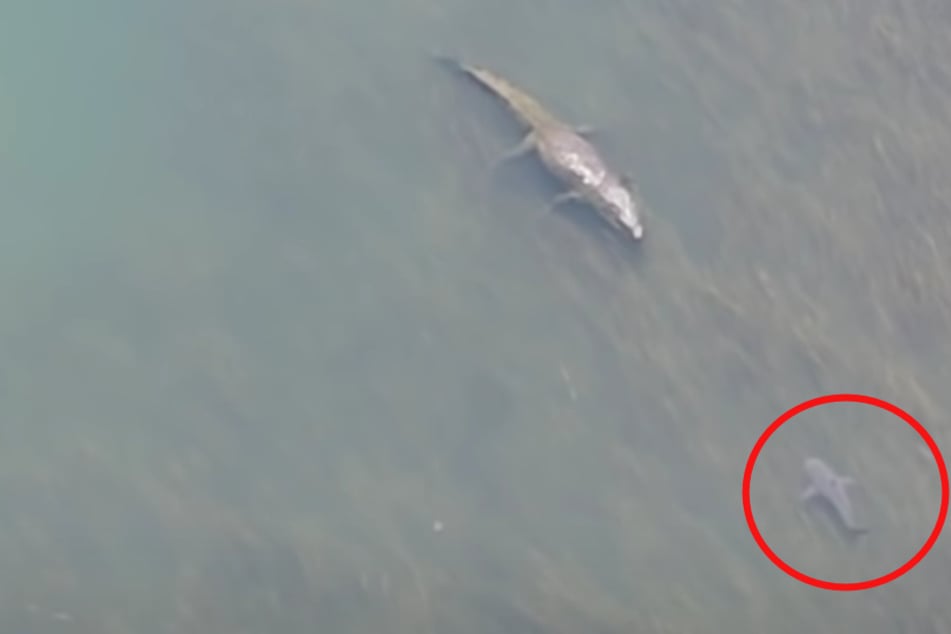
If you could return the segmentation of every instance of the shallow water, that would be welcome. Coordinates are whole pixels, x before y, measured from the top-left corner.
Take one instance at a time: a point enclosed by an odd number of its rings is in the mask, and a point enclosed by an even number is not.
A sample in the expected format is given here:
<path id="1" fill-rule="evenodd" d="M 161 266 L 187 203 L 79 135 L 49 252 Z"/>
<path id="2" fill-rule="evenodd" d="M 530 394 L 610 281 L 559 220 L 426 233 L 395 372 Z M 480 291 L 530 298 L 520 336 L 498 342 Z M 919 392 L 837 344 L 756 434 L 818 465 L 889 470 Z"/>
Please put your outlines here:
<path id="1" fill-rule="evenodd" d="M 0 204 L 8 217 L 0 263 L 3 429 L 0 476 L 5 521 L 0 527 L 0 626 L 22 632 L 369 632 L 601 632 L 802 631 L 951 632 L 949 553 L 944 539 L 914 571 L 884 588 L 853 594 L 828 593 L 791 580 L 760 553 L 744 523 L 740 486 L 748 453 L 769 422 L 804 399 L 830 392 L 861 392 L 890 400 L 918 418 L 945 449 L 951 284 L 949 201 L 951 15 L 937 2 L 709 3 L 626 1 L 592 7 L 552 1 L 517 7 L 499 1 L 430 3 L 170 2 L 152 10 L 100 0 L 80 9 L 60 3 L 13 3 L 0 27 Z M 760 455 L 750 492 L 758 525 L 776 552 L 805 572 L 837 582 L 878 576 L 902 564 L 927 537 L 938 510 L 939 477 L 911 429 L 893 417 L 855 404 L 810 411 L 779 430 Z M 556 187 L 530 159 L 494 173 L 492 160 L 518 140 L 518 130 L 491 97 L 430 61 L 434 50 L 464 55 L 517 81 L 568 120 L 594 125 L 606 156 L 632 174 L 648 207 L 647 238 L 636 248 L 612 237 L 582 208 L 543 212 Z M 859 546 L 847 548 L 827 524 L 798 505 L 801 459 L 815 453 L 861 482 L 856 505 L 873 530 Z"/>

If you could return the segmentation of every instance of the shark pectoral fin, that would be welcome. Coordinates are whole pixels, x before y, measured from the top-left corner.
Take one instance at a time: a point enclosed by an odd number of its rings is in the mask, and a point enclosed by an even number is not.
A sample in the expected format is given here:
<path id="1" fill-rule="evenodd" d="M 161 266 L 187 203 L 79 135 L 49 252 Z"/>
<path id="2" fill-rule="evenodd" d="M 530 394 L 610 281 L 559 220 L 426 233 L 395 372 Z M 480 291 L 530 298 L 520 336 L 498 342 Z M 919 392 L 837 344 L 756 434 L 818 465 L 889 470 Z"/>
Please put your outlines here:
<path id="1" fill-rule="evenodd" d="M 800 498 L 803 502 L 808 501 L 816 497 L 819 493 L 816 487 L 812 485 L 808 485 L 802 492 Z"/>

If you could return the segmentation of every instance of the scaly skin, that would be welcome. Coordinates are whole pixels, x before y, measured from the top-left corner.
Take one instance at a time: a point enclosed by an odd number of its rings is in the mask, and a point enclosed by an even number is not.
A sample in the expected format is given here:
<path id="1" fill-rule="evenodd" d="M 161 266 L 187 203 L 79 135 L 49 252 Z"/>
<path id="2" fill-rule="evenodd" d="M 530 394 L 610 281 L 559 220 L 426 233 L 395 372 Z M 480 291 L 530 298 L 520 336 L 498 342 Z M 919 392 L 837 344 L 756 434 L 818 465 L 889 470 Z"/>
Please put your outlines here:
<path id="1" fill-rule="evenodd" d="M 568 186 L 568 191 L 554 198 L 553 205 L 573 200 L 586 202 L 614 227 L 635 240 L 642 239 L 644 232 L 643 221 L 630 184 L 626 178 L 610 169 L 596 148 L 584 138 L 578 129 L 564 122 L 546 109 L 534 98 L 505 79 L 486 69 L 441 57 L 470 76 L 501 99 L 529 131 L 521 143 L 505 157 L 513 157 L 534 149 L 548 170 Z"/>

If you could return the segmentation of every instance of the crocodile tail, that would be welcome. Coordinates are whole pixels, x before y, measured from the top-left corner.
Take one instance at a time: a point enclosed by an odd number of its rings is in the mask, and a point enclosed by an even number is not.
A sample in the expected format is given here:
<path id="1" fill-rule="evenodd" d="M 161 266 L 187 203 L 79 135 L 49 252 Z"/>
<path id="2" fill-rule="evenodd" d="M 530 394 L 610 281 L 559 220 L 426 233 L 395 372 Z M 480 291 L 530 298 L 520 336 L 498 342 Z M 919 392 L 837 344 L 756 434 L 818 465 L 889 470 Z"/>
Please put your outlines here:
<path id="1" fill-rule="evenodd" d="M 462 63 L 459 59 L 438 51 L 430 51 L 430 57 L 436 62 L 454 71 L 461 71 L 465 69 Z"/>
<path id="2" fill-rule="evenodd" d="M 460 68 L 479 83 L 493 93 L 506 104 L 511 111 L 524 123 L 532 127 L 536 127 L 544 122 L 547 118 L 546 114 L 536 100 L 515 86 L 507 80 L 486 69 L 461 63 Z"/>
<path id="3" fill-rule="evenodd" d="M 438 62 L 457 72 L 461 72 L 469 76 L 504 102 L 517 118 L 530 127 L 536 128 L 557 123 L 557 119 L 541 106 L 536 99 L 515 86 L 509 81 L 487 69 L 468 64 L 454 57 L 439 53 L 432 53 L 432 57 Z"/>
<path id="4" fill-rule="evenodd" d="M 453 71 L 462 73 L 468 75 L 487 88 L 508 102 L 507 93 L 509 92 L 502 84 L 507 82 L 487 71 L 469 64 L 456 57 L 439 52 L 431 52 L 431 55 L 434 60 Z"/>

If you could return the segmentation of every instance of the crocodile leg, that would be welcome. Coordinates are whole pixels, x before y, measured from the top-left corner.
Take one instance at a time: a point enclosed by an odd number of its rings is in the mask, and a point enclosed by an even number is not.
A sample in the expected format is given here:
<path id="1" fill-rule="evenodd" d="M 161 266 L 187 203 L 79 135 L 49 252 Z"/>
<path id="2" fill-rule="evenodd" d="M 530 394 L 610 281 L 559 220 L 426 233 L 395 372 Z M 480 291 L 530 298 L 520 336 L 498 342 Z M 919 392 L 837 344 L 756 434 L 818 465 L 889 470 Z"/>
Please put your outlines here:
<path id="1" fill-rule="evenodd" d="M 557 209 L 555 208 L 573 201 L 582 201 L 582 196 L 576 192 L 572 191 L 567 191 L 553 197 L 548 204 L 539 214 L 539 220 L 543 217 L 547 217 Z"/>
<path id="2" fill-rule="evenodd" d="M 494 167 L 498 168 L 502 164 L 523 156 L 534 149 L 536 144 L 536 137 L 533 131 L 525 135 L 518 145 L 504 153 L 495 161 Z"/>
<path id="3" fill-rule="evenodd" d="M 571 190 L 572 191 L 567 191 L 557 195 L 551 200 L 548 206 L 549 211 L 553 211 L 555 208 L 570 202 L 582 200 L 582 195 L 575 191 Z"/>

